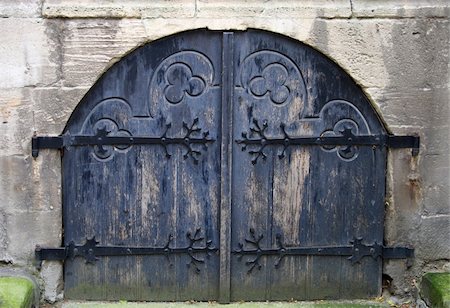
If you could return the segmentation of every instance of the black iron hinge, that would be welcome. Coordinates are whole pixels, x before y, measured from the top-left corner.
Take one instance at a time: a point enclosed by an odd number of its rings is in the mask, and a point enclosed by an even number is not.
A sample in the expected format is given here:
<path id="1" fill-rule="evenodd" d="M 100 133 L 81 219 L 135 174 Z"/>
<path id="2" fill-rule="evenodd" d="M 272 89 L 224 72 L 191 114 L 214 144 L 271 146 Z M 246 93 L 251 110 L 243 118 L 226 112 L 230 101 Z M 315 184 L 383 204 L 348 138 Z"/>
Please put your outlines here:
<path id="1" fill-rule="evenodd" d="M 285 124 L 280 124 L 281 137 L 273 137 L 267 136 L 266 131 L 268 127 L 267 121 L 260 122 L 254 118 L 253 125 L 248 132 L 242 132 L 242 138 L 235 141 L 242 146 L 243 152 L 250 146 L 249 154 L 255 156 L 251 163 L 256 164 L 259 158 L 265 159 L 267 157 L 264 150 L 267 146 L 277 146 L 282 148 L 278 155 L 280 159 L 284 158 L 286 150 L 292 146 L 312 146 L 333 147 L 342 146 L 342 152 L 351 151 L 351 147 L 358 146 L 386 147 L 393 148 L 411 148 L 413 157 L 419 154 L 420 140 L 419 136 L 408 136 L 386 135 L 382 134 L 378 135 L 355 135 L 351 128 L 346 128 L 339 132 L 332 135 L 310 136 L 305 136 L 295 137 L 291 136 L 287 133 Z"/>
<path id="2" fill-rule="evenodd" d="M 171 266 L 170 256 L 176 254 L 184 254 L 188 255 L 190 260 L 187 264 L 189 267 L 193 267 L 198 274 L 200 271 L 199 265 L 205 262 L 204 256 L 208 258 L 219 250 L 213 246 L 212 241 L 200 235 L 202 230 L 199 227 L 194 234 L 187 232 L 186 236 L 188 240 L 188 245 L 181 247 L 170 247 L 173 240 L 173 235 L 169 235 L 166 245 L 161 247 L 142 247 L 120 246 L 98 246 L 99 242 L 94 237 L 86 240 L 85 244 L 81 245 L 77 245 L 73 241 L 64 247 L 52 248 L 44 248 L 37 246 L 35 250 L 35 256 L 38 261 L 49 260 L 56 260 L 63 261 L 67 259 L 73 259 L 77 257 L 84 258 L 87 264 L 93 264 L 100 259 L 98 257 L 109 256 L 158 255 L 165 256 Z"/>
<path id="3" fill-rule="evenodd" d="M 263 238 L 263 234 L 256 236 L 254 229 L 250 229 L 250 238 L 245 239 L 246 244 L 238 243 L 238 249 L 231 251 L 240 260 L 245 256 L 249 257 L 245 264 L 249 267 L 248 273 L 250 273 L 255 269 L 261 269 L 260 259 L 264 256 L 273 256 L 277 257 L 274 265 L 277 269 L 285 256 L 306 256 L 310 255 L 317 256 L 347 256 L 347 259 L 353 264 L 358 263 L 365 257 L 388 259 L 409 259 L 414 257 L 414 249 L 405 247 L 386 247 L 378 243 L 364 244 L 362 238 L 354 238 L 349 245 L 335 246 L 292 247 L 286 247 L 282 240 L 281 235 L 276 236 L 277 248 L 263 248 L 260 243 Z"/>
<path id="4" fill-rule="evenodd" d="M 183 146 L 186 150 L 183 156 L 185 159 L 189 157 L 193 159 L 194 163 L 198 163 L 197 156 L 201 154 L 193 145 L 203 145 L 206 149 L 206 145 L 216 140 L 209 138 L 209 131 L 203 131 L 198 126 L 198 118 L 195 118 L 191 126 L 183 122 L 184 135 L 180 137 L 168 137 L 167 133 L 171 126 L 169 122 L 160 136 L 114 136 L 105 128 L 97 130 L 95 135 L 73 135 L 67 134 L 60 136 L 33 136 L 32 141 L 32 156 L 37 158 L 40 149 L 61 149 L 72 146 L 93 146 L 97 147 L 99 153 L 106 153 L 105 146 L 118 146 L 147 145 L 159 145 L 163 147 L 166 157 L 170 159 L 171 155 L 168 150 L 168 145 L 177 144 Z"/>

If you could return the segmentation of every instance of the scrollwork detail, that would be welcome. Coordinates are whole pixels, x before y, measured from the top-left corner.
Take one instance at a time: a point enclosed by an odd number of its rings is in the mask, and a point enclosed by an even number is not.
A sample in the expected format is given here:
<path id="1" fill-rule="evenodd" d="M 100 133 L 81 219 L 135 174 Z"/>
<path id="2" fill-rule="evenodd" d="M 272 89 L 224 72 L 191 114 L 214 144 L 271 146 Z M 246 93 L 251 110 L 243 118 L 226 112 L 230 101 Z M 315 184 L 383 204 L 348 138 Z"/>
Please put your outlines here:
<path id="1" fill-rule="evenodd" d="M 350 119 L 342 119 L 335 124 L 332 130 L 326 130 L 319 136 L 323 137 L 346 136 L 357 136 L 359 131 L 357 123 Z M 321 147 L 324 151 L 331 152 L 336 151 L 338 157 L 346 161 L 351 161 L 355 159 L 358 155 L 358 146 L 354 145 L 345 145 L 339 146 L 329 145 L 325 145 Z"/>

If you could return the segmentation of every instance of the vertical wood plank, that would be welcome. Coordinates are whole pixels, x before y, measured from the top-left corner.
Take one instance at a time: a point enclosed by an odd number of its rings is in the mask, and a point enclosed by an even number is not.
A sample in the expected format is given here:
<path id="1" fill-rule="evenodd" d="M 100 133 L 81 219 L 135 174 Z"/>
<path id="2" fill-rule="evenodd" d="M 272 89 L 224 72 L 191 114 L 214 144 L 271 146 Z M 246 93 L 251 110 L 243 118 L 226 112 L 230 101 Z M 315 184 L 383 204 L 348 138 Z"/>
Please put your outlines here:
<path id="1" fill-rule="evenodd" d="M 222 129 L 221 158 L 221 196 L 220 219 L 220 274 L 219 301 L 222 303 L 230 303 L 230 270 L 231 244 L 231 191 L 232 185 L 231 181 L 232 165 L 232 148 L 233 144 L 232 119 L 233 81 L 233 52 L 234 44 L 232 32 L 223 32 L 222 61 Z"/>

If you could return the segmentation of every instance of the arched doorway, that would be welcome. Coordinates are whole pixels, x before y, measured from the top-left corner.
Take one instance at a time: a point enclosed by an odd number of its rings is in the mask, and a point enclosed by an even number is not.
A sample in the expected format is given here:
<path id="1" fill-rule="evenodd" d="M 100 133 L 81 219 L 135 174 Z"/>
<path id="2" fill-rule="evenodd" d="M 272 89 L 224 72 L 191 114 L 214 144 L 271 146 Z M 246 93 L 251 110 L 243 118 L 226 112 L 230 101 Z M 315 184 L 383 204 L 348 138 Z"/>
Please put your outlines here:
<path id="1" fill-rule="evenodd" d="M 418 138 L 389 136 L 367 98 L 351 78 L 333 62 L 312 48 L 291 39 L 265 31 L 223 32 L 196 30 L 182 33 L 159 40 L 138 48 L 109 69 L 88 92 L 72 115 L 61 137 L 36 137 L 33 143 L 35 156 L 40 147 L 63 147 L 63 204 L 64 248 L 37 250 L 39 259 L 65 259 L 65 297 L 79 299 L 176 300 L 275 300 L 373 297 L 380 294 L 382 258 L 400 258 L 413 256 L 410 248 L 383 248 L 383 227 L 387 147 L 417 147 Z"/>

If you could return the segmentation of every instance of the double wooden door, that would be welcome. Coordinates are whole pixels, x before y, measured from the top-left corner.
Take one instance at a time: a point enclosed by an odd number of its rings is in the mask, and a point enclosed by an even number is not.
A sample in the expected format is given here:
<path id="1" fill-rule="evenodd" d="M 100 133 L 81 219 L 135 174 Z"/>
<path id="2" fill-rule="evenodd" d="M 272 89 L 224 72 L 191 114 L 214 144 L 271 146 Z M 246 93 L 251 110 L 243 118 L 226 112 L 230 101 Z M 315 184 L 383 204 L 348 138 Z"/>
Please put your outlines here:
<path id="1" fill-rule="evenodd" d="M 106 72 L 85 96 L 71 117 L 64 132 L 64 138 L 85 146 L 68 146 L 63 151 L 63 192 L 64 240 L 66 246 L 78 247 L 90 258 L 72 258 L 65 261 L 65 297 L 81 299 L 174 300 L 218 300 L 222 301 L 348 298 L 378 296 L 381 286 L 381 259 L 373 252 L 383 240 L 386 149 L 382 146 L 347 144 L 342 141 L 360 136 L 383 136 L 385 131 L 372 107 L 358 86 L 337 65 L 315 50 L 299 42 L 264 31 L 224 32 L 197 30 L 174 35 L 140 47 L 125 57 Z"/>

